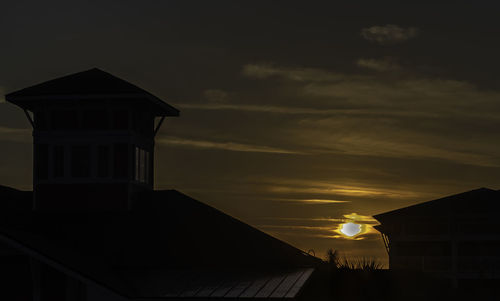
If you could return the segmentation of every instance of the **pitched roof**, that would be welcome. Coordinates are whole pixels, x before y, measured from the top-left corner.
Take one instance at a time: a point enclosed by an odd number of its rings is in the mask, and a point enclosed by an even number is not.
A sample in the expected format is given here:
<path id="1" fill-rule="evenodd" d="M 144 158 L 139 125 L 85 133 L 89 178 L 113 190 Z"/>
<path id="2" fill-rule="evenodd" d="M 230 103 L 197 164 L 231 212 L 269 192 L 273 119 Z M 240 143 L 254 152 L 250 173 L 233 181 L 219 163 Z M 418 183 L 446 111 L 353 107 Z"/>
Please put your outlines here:
<path id="1" fill-rule="evenodd" d="M 124 296 L 143 297 L 144 292 L 152 292 L 146 287 L 153 282 L 165 280 L 177 271 L 210 271 L 228 275 L 239 274 L 243 280 L 249 275 L 270 277 L 276 273 L 289 273 L 290 268 L 312 267 L 320 263 L 319 259 L 309 255 L 230 216 L 174 190 L 155 191 L 145 206 L 137 210 L 118 212 L 52 212 L 34 211 L 14 212 L 6 210 L 0 212 L 0 235 L 12 245 L 34 252 L 84 277 L 102 285 Z M 145 272 L 152 280 L 146 284 L 137 275 Z M 173 288 L 166 282 L 163 286 L 155 289 L 159 292 Z M 207 282 L 199 286 L 210 286 Z"/>
<path id="2" fill-rule="evenodd" d="M 72 74 L 51 80 L 10 93 L 6 95 L 6 100 L 23 108 L 28 108 L 33 105 L 33 101 L 62 99 L 70 97 L 81 99 L 85 99 L 98 97 L 115 98 L 140 99 L 149 101 L 162 116 L 179 116 L 179 111 L 162 100 L 141 88 L 126 81 L 112 75 L 97 68 L 96 68 Z"/>
<path id="3" fill-rule="evenodd" d="M 167 297 L 202 298 L 244 298 L 248 300 L 248 298 L 295 298 L 306 283 L 314 270 L 313 268 L 292 268 L 279 271 L 272 271 L 259 269 L 249 270 L 229 270 L 224 271 L 208 270 L 138 270 L 130 271 L 126 277 L 129 283 L 135 284 L 134 290 L 141 296 L 150 297 L 163 296 Z"/>
<path id="4" fill-rule="evenodd" d="M 386 222 L 403 219 L 414 216 L 421 217 L 435 217 L 452 215 L 457 214 L 470 214 L 474 213 L 487 214 L 489 213 L 496 214 L 500 208 L 500 191 L 484 188 L 481 188 L 473 190 L 449 196 L 429 201 L 406 207 L 375 215 L 373 216 L 382 223 Z"/>

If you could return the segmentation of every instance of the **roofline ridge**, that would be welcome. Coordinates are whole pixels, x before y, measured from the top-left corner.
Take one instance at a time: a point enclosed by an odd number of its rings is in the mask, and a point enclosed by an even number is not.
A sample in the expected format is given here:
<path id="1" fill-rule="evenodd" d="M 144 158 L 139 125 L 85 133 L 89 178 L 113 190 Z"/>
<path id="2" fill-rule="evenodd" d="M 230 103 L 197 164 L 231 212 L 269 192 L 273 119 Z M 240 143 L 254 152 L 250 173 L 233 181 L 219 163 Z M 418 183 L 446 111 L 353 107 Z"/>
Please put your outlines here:
<path id="1" fill-rule="evenodd" d="M 384 216 L 386 215 L 390 215 L 398 211 L 408 209 L 422 205 L 432 202 L 440 201 L 451 198 L 461 195 L 478 191 L 483 191 L 500 192 L 500 190 L 495 190 L 485 187 L 480 187 L 478 188 L 446 196 L 431 200 L 425 201 L 411 205 L 405 207 L 399 208 L 392 210 L 373 215 L 374 218 L 378 220 L 377 216 L 378 217 Z"/>

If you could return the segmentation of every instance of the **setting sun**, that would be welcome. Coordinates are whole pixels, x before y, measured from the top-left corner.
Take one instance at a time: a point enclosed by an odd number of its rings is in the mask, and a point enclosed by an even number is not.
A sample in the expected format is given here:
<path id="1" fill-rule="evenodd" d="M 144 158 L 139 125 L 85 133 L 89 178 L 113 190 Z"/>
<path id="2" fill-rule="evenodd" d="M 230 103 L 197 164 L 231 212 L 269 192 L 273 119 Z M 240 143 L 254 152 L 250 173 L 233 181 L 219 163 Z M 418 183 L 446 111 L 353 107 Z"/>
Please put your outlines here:
<path id="1" fill-rule="evenodd" d="M 361 231 L 361 225 L 350 222 L 348 223 L 342 224 L 340 230 L 341 233 L 349 237 L 352 237 L 360 233 Z"/>

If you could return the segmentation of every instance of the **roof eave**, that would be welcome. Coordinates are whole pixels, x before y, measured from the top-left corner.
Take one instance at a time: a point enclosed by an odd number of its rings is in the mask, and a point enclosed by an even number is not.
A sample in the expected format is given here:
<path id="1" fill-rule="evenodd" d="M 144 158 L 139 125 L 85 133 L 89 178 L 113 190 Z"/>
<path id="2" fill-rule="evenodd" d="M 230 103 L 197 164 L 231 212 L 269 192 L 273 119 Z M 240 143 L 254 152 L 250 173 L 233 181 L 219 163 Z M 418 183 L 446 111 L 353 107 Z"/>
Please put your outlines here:
<path id="1" fill-rule="evenodd" d="M 23 96 L 17 95 L 17 92 L 13 92 L 5 95 L 6 101 L 25 109 L 31 109 L 37 105 L 35 102 L 46 100 L 78 100 L 105 99 L 133 99 L 146 98 L 161 109 L 162 113 L 156 115 L 161 116 L 170 116 L 175 117 L 179 116 L 180 111 L 154 95 L 137 93 L 109 94 L 84 94 L 52 95 L 37 95 Z"/>

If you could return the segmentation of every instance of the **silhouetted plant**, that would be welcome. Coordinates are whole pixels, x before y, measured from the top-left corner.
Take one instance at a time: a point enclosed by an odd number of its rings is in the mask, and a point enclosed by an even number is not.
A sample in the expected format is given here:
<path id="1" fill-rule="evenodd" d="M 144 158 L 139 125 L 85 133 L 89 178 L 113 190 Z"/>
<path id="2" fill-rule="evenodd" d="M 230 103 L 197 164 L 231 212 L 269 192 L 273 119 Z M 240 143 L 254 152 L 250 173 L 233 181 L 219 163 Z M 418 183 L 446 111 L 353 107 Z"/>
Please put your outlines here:
<path id="1" fill-rule="evenodd" d="M 339 253 L 337 250 L 329 249 L 327 251 L 326 258 L 326 262 L 333 267 L 338 268 L 339 260 Z"/>
<path id="2" fill-rule="evenodd" d="M 364 257 L 348 259 L 346 256 L 340 257 L 339 251 L 331 249 L 328 249 L 326 256 L 326 262 L 333 268 L 343 270 L 365 270 L 369 271 L 382 269 L 384 266 L 382 262 L 375 258 L 371 257 Z"/>

